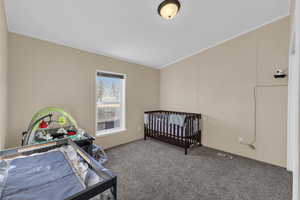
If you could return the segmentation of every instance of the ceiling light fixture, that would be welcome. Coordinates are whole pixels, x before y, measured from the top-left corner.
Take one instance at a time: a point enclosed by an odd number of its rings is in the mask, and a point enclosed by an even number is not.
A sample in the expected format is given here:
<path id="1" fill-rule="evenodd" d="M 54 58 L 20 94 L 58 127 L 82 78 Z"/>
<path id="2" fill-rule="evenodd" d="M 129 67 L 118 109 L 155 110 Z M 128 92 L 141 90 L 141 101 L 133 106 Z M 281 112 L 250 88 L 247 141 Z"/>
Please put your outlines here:
<path id="1" fill-rule="evenodd" d="M 177 0 L 165 0 L 159 5 L 158 10 L 159 15 L 164 18 L 169 20 L 170 19 L 174 18 L 176 16 L 180 9 L 180 2 Z"/>

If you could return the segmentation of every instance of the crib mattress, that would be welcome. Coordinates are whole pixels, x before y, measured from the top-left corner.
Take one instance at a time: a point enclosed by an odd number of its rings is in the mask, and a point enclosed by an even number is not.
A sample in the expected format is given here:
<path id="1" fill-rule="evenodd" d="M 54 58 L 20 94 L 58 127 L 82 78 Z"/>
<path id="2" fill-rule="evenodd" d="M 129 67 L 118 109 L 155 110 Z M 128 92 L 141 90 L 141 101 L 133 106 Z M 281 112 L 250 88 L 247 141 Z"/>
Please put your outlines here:
<path id="1" fill-rule="evenodd" d="M 0 190 L 0 199 L 3 200 L 49 200 L 64 199 L 73 195 L 84 189 L 84 185 L 68 161 L 63 153 L 59 151 L 50 151 L 45 153 L 29 156 L 17 158 L 9 161 L 9 166 L 7 171 L 7 175 L 5 183 L 2 188 L 2 193 Z"/>

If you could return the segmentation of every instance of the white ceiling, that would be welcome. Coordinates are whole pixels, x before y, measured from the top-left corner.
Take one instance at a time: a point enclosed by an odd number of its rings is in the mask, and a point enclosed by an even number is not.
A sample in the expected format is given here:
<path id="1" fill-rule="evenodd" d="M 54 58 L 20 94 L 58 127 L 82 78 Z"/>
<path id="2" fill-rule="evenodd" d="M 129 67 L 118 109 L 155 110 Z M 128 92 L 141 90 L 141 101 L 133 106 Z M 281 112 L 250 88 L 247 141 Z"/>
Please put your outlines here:
<path id="1" fill-rule="evenodd" d="M 88 51 L 117 58 L 128 61 L 153 67 L 161 68 L 235 36 L 247 32 L 281 17 L 288 15 L 289 7 L 289 0 L 181 0 L 181 9 L 178 15 L 172 20 L 165 20 L 158 15 L 157 8 L 161 0 L 5 0 L 9 31 L 18 33 Z"/>

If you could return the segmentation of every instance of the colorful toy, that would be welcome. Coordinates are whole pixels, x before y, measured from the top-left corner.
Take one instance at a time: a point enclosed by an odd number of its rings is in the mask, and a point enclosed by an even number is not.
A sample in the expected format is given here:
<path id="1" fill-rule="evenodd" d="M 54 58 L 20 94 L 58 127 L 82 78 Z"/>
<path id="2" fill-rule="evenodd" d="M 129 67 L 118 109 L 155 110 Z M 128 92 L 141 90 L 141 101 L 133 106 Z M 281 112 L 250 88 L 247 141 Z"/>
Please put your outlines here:
<path id="1" fill-rule="evenodd" d="M 65 125 L 67 120 L 66 120 L 65 116 L 61 116 L 58 118 L 58 122 L 61 126 Z"/>
<path id="2" fill-rule="evenodd" d="M 43 120 L 42 120 L 39 125 L 39 128 L 48 128 L 48 123 Z"/>
<path id="3" fill-rule="evenodd" d="M 42 143 L 64 138 L 69 138 L 73 140 L 77 140 L 84 139 L 85 135 L 83 130 L 78 129 L 78 125 L 74 118 L 63 110 L 59 108 L 51 107 L 46 108 L 42 109 L 35 114 L 30 123 L 27 130 L 23 134 L 22 145 L 30 145 L 38 143 Z"/>

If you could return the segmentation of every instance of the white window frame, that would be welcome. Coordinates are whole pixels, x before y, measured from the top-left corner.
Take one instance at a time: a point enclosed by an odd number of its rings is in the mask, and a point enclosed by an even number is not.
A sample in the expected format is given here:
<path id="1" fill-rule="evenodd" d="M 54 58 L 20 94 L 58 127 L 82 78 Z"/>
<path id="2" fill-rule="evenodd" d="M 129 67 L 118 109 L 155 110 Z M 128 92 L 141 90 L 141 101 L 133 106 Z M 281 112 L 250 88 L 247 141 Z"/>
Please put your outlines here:
<path id="1" fill-rule="evenodd" d="M 95 128 L 96 136 L 98 137 L 105 136 L 118 133 L 123 132 L 127 130 L 126 127 L 126 81 L 127 75 L 125 74 L 107 71 L 100 70 L 96 70 L 95 77 Z M 121 127 L 100 131 L 97 130 L 97 79 L 98 75 L 97 74 L 98 72 L 124 76 L 124 79 L 122 79 L 122 97 L 121 106 L 122 114 Z"/>

